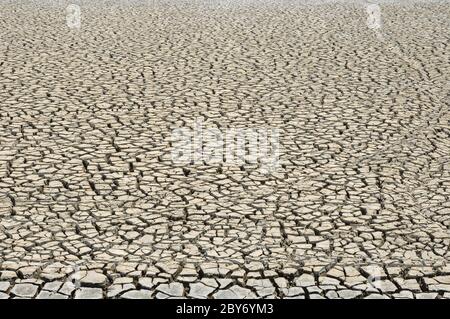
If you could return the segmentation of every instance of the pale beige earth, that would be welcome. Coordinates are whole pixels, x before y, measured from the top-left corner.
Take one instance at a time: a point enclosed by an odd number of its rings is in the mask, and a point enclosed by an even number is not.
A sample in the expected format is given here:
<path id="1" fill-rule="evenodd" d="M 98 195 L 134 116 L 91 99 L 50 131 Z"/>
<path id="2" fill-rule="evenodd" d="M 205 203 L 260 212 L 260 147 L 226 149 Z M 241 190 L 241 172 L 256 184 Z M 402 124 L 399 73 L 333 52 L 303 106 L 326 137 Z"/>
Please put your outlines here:
<path id="1" fill-rule="evenodd" d="M 446 298 L 450 296 L 450 128 L 449 124 L 450 36 L 450 3 L 381 1 L 382 27 L 375 30 L 367 26 L 367 13 L 363 1 L 164 1 L 10 1 L 0 3 L 0 298 L 394 298 Z M 276 128 L 280 130 L 280 168 L 264 175 L 255 164 L 180 165 L 171 161 L 171 130 L 191 126 L 199 119 L 212 128 Z M 65 7 L 72 2 L 81 7 L 81 29 L 67 27 Z"/>

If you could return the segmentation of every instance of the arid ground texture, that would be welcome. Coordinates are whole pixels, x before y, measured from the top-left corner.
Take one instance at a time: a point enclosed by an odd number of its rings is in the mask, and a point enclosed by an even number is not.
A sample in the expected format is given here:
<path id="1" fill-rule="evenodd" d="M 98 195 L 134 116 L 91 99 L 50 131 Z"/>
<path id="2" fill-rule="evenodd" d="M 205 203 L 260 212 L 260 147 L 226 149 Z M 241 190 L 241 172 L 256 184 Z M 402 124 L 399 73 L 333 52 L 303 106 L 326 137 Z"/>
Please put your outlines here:
<path id="1" fill-rule="evenodd" d="M 450 3 L 445 1 L 378 1 L 382 16 L 371 17 L 365 1 L 208 1 L 204 0 L 64 1 L 7 1 L 0 1 L 0 298 L 450 298 L 450 95 Z M 197 121 L 220 131 L 243 128 L 279 129 L 279 167 L 269 172 L 259 170 L 260 162 L 179 163 L 173 160 L 172 130 L 179 128 L 192 128 Z M 80 8 L 78 20 L 72 16 Z"/>

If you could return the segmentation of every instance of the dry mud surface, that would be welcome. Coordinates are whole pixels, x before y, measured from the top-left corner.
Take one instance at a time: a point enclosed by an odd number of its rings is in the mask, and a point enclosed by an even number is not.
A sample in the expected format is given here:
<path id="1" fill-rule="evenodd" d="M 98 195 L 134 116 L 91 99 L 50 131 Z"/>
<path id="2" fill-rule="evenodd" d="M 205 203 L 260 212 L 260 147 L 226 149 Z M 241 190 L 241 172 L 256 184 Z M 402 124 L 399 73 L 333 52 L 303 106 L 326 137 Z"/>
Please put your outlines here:
<path id="1" fill-rule="evenodd" d="M 81 7 L 81 28 L 69 28 L 66 22 L 67 1 L 0 1 L 0 298 L 443 298 L 450 297 L 450 168 L 449 84 L 450 76 L 450 6 L 448 2 L 381 1 L 382 27 L 368 28 L 365 3 L 361 1 L 141 1 L 72 1 Z M 280 132 L 280 168 L 265 175 L 255 163 L 179 164 L 172 162 L 171 132 L 174 128 L 192 127 L 197 119 L 214 128 L 277 128 Z"/>

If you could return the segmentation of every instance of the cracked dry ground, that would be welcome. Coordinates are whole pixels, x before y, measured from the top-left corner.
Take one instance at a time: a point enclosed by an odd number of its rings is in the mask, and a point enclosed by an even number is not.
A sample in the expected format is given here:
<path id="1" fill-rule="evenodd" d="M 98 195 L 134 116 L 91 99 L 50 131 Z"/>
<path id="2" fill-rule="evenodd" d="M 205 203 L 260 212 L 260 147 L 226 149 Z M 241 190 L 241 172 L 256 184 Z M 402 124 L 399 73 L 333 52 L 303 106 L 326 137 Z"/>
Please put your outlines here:
<path id="1" fill-rule="evenodd" d="M 449 232 L 450 208 L 448 83 L 450 75 L 449 4 L 402 3 L 381 5 L 383 26 L 378 35 L 366 26 L 366 9 L 361 3 L 303 5 L 287 2 L 275 5 L 254 1 L 247 5 L 235 2 L 223 7 L 194 1 L 184 2 L 81 3 L 82 26 L 79 30 L 66 27 L 64 3 L 53 4 L 9 1 L 0 3 L 0 191 L 0 298 L 384 298 L 445 298 L 450 296 Z M 182 165 L 171 162 L 171 129 L 189 126 L 201 118 L 206 126 L 219 128 L 268 127 L 280 129 L 281 167 L 270 175 L 261 174 L 257 164 Z"/>

